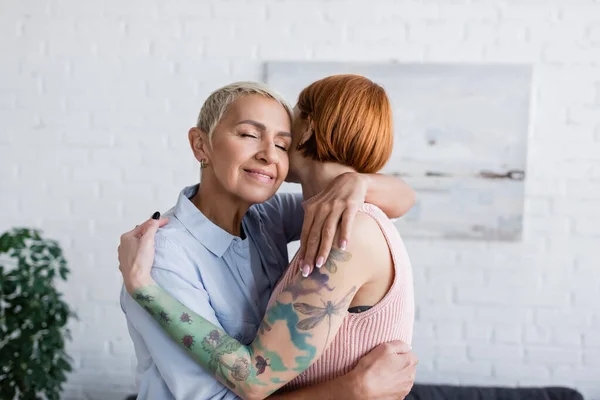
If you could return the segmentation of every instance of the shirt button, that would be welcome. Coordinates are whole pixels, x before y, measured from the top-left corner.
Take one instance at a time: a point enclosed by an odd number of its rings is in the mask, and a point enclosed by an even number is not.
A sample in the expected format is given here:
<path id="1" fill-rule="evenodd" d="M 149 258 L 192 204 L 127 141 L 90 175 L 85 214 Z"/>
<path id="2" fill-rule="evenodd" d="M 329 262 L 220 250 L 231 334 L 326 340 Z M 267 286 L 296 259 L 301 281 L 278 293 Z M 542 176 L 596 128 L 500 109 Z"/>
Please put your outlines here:
<path id="1" fill-rule="evenodd" d="M 242 337 L 239 333 L 235 335 L 234 338 L 235 339 L 238 341 L 240 341 Z"/>

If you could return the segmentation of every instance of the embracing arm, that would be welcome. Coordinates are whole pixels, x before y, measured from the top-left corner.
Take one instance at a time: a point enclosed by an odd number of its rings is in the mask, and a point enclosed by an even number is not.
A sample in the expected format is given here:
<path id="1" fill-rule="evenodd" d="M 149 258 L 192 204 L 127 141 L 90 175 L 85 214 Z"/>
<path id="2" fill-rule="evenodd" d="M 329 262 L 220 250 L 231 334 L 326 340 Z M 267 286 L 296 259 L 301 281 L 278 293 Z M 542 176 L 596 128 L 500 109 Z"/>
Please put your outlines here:
<path id="1" fill-rule="evenodd" d="M 186 351 L 169 337 L 146 310 L 126 292 L 121 297 L 123 308 L 126 314 L 129 328 L 136 350 L 142 349 L 141 364 L 145 363 L 144 358 L 149 356 L 154 367 L 144 371 L 140 378 L 140 398 L 165 398 L 169 397 L 199 400 L 231 400 L 237 398 L 235 394 L 229 390 L 189 357 Z M 157 247 L 152 277 L 166 291 L 208 320 L 218 325 L 218 321 L 209 301 L 208 295 L 194 274 L 194 266 L 186 264 L 186 259 L 182 259 L 177 251 L 172 251 L 164 247 Z"/>
<path id="2" fill-rule="evenodd" d="M 373 204 L 377 206 L 390 218 L 399 218 L 408 212 L 415 203 L 416 199 L 415 191 L 401 179 L 392 176 L 376 173 L 378 174 L 361 174 L 369 180 L 365 202 Z"/>
<path id="3" fill-rule="evenodd" d="M 298 258 L 301 262 L 304 276 L 308 276 L 312 271 L 314 266 L 319 267 L 328 256 L 336 234 L 338 238 L 337 245 L 343 250 L 350 240 L 350 232 L 354 231 L 353 222 L 361 205 L 365 202 L 376 205 L 390 218 L 396 218 L 405 214 L 415 204 L 415 192 L 402 180 L 391 176 L 380 174 L 362 174 L 354 172 L 347 172 L 336 177 L 325 191 L 303 202 L 304 213 L 298 213 L 293 207 L 283 208 L 282 212 L 284 224 L 296 228 L 301 226 L 301 244 L 298 254 Z M 298 221 L 303 220 L 302 226 Z"/>
<path id="4" fill-rule="evenodd" d="M 146 285 L 135 290 L 133 296 L 166 330 L 179 343 L 189 351 L 196 361 L 241 397 L 248 399 L 261 399 L 265 398 L 306 370 L 324 351 L 335 336 L 345 316 L 349 305 L 359 287 L 368 279 L 368 269 L 358 265 L 358 260 L 352 260 L 350 253 L 353 249 L 346 252 L 334 248 L 322 270 L 316 270 L 307 280 L 298 273 L 271 304 L 266 313 L 256 338 L 250 345 L 244 346 L 209 321 L 194 313 L 155 284 Z"/>

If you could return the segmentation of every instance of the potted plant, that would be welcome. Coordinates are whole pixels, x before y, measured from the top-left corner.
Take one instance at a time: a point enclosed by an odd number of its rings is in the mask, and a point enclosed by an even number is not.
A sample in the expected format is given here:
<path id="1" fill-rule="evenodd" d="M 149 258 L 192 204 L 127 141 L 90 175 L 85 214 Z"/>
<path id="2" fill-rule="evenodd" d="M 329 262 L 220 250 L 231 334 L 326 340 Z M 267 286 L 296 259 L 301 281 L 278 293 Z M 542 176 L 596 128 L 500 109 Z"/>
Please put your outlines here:
<path id="1" fill-rule="evenodd" d="M 66 325 L 74 313 L 55 286 L 56 279 L 66 280 L 69 270 L 61 249 L 56 241 L 42 238 L 39 230 L 20 228 L 5 233 L 0 236 L 0 361 L 0 399 L 59 399 L 62 386 L 66 379 L 66 373 L 71 371 L 71 358 L 65 353 L 65 338 L 71 338 Z"/>

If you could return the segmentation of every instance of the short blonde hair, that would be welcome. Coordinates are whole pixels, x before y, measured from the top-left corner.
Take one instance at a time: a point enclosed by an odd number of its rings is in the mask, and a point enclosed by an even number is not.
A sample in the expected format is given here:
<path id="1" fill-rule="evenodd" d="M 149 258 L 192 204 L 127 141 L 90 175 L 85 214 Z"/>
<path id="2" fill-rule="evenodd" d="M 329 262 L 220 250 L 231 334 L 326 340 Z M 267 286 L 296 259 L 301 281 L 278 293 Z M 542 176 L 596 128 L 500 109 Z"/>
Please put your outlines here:
<path id="1" fill-rule="evenodd" d="M 259 95 L 276 101 L 282 105 L 288 114 L 291 122 L 293 113 L 291 107 L 280 94 L 265 84 L 257 82 L 245 81 L 231 83 L 216 90 L 206 99 L 199 113 L 196 126 L 207 134 L 211 140 L 215 129 L 226 113 L 230 105 L 236 100 L 242 97 L 250 95 Z"/>

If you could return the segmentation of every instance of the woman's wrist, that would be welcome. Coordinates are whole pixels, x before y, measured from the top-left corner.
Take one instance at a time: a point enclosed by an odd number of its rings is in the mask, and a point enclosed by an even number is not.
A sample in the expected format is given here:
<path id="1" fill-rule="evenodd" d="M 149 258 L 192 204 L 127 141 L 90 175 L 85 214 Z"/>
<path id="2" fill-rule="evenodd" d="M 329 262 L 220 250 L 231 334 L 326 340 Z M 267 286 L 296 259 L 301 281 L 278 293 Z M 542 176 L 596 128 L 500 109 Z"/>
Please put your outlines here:
<path id="1" fill-rule="evenodd" d="M 143 289 L 150 286 L 156 284 L 150 275 L 142 277 L 131 277 L 123 281 L 129 294 L 131 295 L 135 292 Z"/>

